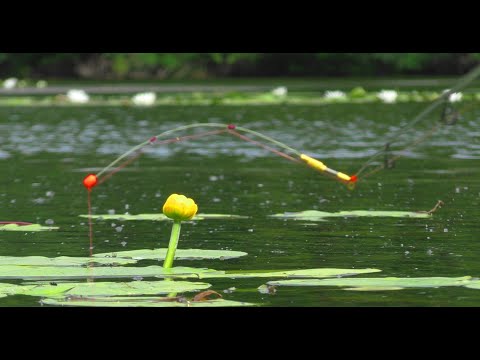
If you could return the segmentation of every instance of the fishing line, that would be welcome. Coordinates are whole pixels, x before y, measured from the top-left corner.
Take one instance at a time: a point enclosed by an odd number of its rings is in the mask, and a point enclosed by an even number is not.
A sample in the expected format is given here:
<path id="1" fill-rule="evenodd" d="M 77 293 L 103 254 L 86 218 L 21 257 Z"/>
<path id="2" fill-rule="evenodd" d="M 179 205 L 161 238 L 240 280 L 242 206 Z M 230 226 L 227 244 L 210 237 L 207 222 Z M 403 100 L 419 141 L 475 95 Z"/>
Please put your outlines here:
<path id="1" fill-rule="evenodd" d="M 452 89 L 446 91 L 436 100 L 414 118 L 412 121 L 397 132 L 393 134 L 387 139 L 386 143 L 391 145 L 397 142 L 400 136 L 415 125 L 424 118 L 435 109 L 442 104 L 446 102 L 449 103 L 449 99 L 450 95 L 465 87 L 480 75 L 480 65 L 476 67 L 459 80 Z M 362 166 L 355 174 L 358 177 L 366 168 L 369 165 L 377 158 L 381 155 L 385 153 L 385 148 L 378 151 L 365 162 Z"/>
<path id="2" fill-rule="evenodd" d="M 165 144 L 190 139 L 199 138 L 199 137 L 227 132 L 240 138 L 245 141 L 250 142 L 256 145 L 274 153 L 293 162 L 303 162 L 308 166 L 324 174 L 333 177 L 341 182 L 349 184 L 352 189 L 352 184 L 358 180 L 356 176 L 350 176 L 327 167 L 327 166 L 320 161 L 304 154 L 297 150 L 279 141 L 258 132 L 242 127 L 238 127 L 232 124 L 227 125 L 216 123 L 198 123 L 179 127 L 166 131 L 158 135 L 152 137 L 148 140 L 134 147 L 120 156 L 108 165 L 97 174 L 91 174 L 86 176 L 96 180 L 88 185 L 84 179 L 84 184 L 87 189 L 90 189 L 97 185 L 97 180 L 100 179 L 100 184 L 138 157 L 142 149 L 149 144 Z M 211 131 L 199 134 L 191 135 L 158 141 L 159 138 L 176 132 L 203 126 L 208 127 L 220 127 L 220 130 Z M 239 133 L 239 131 L 254 135 L 296 155 L 300 159 L 297 159 L 283 152 L 268 146 Z M 132 157 L 114 168 L 117 164 L 132 154 L 136 154 Z M 103 178 L 99 177 L 106 173 Z"/>

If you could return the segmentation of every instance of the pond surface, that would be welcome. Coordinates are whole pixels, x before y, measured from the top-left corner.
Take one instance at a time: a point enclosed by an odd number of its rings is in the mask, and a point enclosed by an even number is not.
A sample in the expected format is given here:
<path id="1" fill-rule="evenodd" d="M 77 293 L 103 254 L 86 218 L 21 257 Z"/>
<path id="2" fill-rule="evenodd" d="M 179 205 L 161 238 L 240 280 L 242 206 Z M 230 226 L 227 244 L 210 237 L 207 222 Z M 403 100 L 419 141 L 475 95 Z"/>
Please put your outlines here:
<path id="1" fill-rule="evenodd" d="M 376 268 L 382 271 L 361 277 L 477 277 L 480 273 L 479 211 L 480 193 L 480 111 L 477 107 L 465 114 L 458 124 L 443 128 L 425 143 L 404 152 L 394 169 L 383 170 L 358 183 L 354 192 L 308 168 L 285 160 L 271 153 L 226 134 L 179 143 L 151 147 L 136 161 L 92 191 L 93 214 L 161 213 L 163 204 L 170 193 L 182 193 L 196 200 L 200 213 L 221 213 L 249 216 L 244 219 L 206 220 L 183 224 L 179 248 L 220 249 L 248 252 L 247 256 L 231 260 L 175 261 L 175 266 L 207 267 L 219 270 L 286 270 L 316 268 Z M 320 106 L 169 106 L 146 108 L 118 107 L 0 107 L 0 163 L 2 170 L 0 194 L 0 221 L 22 221 L 59 226 L 60 230 L 36 233 L 0 232 L 0 256 L 89 256 L 88 220 L 78 216 L 87 213 L 87 194 L 81 182 L 86 174 L 97 172 L 133 146 L 165 130 L 197 122 L 233 123 L 268 135 L 325 162 L 329 167 L 350 174 L 355 173 L 367 159 L 384 145 L 386 136 L 406 124 L 429 104 L 422 103 L 397 104 L 332 104 Z M 262 294 L 256 289 L 270 279 L 211 279 L 212 288 L 229 300 L 252 302 L 267 306 L 479 306 L 480 290 L 460 287 L 420 288 L 393 291 L 358 292 L 336 287 L 278 287 L 275 294 Z M 171 224 L 166 221 L 94 221 L 94 253 L 167 247 Z M 320 222 L 272 218 L 272 214 L 310 210 L 335 212 L 352 210 L 429 211 L 439 199 L 446 204 L 427 219 L 367 217 L 328 218 Z M 436 111 L 399 139 L 394 149 L 400 149 L 438 121 L 441 111 Z M 40 306 L 39 297 L 18 296 L 1 297 L 0 306 Z M 237 289 L 231 293 L 222 293 L 231 286 Z M 145 265 L 159 264 L 153 260 Z"/>

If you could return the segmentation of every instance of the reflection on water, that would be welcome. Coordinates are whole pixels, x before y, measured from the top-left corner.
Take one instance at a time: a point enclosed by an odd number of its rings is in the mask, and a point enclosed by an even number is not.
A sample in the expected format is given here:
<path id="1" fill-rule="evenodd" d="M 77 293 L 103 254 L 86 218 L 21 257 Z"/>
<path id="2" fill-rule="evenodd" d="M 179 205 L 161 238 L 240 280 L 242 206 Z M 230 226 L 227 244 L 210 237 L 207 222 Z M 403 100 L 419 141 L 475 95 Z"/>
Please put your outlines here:
<path id="1" fill-rule="evenodd" d="M 187 194 L 199 204 L 199 212 L 247 215 L 246 219 L 201 221 L 185 224 L 179 247 L 247 251 L 249 256 L 233 260 L 179 261 L 179 265 L 241 270 L 273 270 L 324 267 L 349 268 L 380 268 L 382 272 L 370 276 L 478 276 L 480 269 L 477 235 L 480 195 L 479 171 L 480 145 L 478 113 L 472 112 L 454 126 L 443 128 L 426 143 L 403 152 L 394 169 L 382 171 L 359 184 L 353 192 L 307 168 L 288 162 L 250 144 L 225 134 L 166 146 L 152 146 L 134 163 L 93 190 L 93 213 L 106 214 L 110 212 L 135 214 L 160 212 L 165 199 L 174 192 Z M 88 223 L 77 215 L 87 213 L 85 188 L 81 184 L 84 174 L 97 171 L 133 146 L 168 129 L 196 122 L 217 122 L 234 123 L 263 133 L 325 161 L 333 168 L 353 174 L 371 154 L 383 147 L 386 135 L 400 128 L 424 108 L 425 104 L 339 104 L 324 106 L 194 107 L 118 108 L 0 108 L 1 220 L 29 221 L 45 225 L 53 223 L 61 230 L 47 233 L 0 233 L 0 255 L 84 256 L 88 254 Z M 280 288 L 272 295 L 259 293 L 256 288 L 265 283 L 264 279 L 233 280 L 223 279 L 211 282 L 215 291 L 236 287 L 237 291 L 224 295 L 228 299 L 282 306 L 385 306 L 395 305 L 467 306 L 480 304 L 479 290 L 459 288 L 413 289 L 393 292 L 361 293 L 335 288 Z M 167 246 L 170 227 L 166 222 L 123 222 L 115 220 L 94 222 L 94 253 Z M 429 219 L 383 218 L 335 218 L 317 223 L 271 218 L 267 215 L 289 211 L 392 210 L 411 211 L 430 210 L 440 198 L 446 204 Z M 398 150 L 429 129 L 440 116 L 436 113 L 399 138 L 392 150 Z M 0 299 L 0 305 L 39 305 L 37 298 L 12 297 Z"/>

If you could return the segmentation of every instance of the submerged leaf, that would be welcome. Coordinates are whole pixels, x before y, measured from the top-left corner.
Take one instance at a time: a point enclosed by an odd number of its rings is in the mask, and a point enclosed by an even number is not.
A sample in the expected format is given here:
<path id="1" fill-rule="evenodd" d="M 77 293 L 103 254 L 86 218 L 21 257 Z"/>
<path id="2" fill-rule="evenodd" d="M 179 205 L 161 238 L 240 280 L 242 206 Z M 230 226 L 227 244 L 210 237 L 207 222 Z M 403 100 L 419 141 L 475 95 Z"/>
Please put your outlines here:
<path id="1" fill-rule="evenodd" d="M 17 231 L 34 232 L 43 231 L 56 230 L 60 228 L 58 227 L 54 227 L 44 226 L 37 224 L 26 225 L 10 224 L 0 224 L 0 231 Z"/>
<path id="2" fill-rule="evenodd" d="M 97 306 L 102 307 L 227 307 L 250 306 L 255 306 L 256 304 L 221 299 L 217 299 L 197 302 L 193 302 L 187 301 L 183 302 L 173 301 L 162 301 L 162 298 L 152 297 L 112 297 L 110 298 L 64 299 L 49 298 L 43 299 L 42 298 L 41 303 L 46 305 L 67 306 L 86 306 L 93 307 Z"/>
<path id="3" fill-rule="evenodd" d="M 451 286 L 467 286 L 472 283 L 470 275 L 463 277 L 456 277 L 452 278 L 444 277 L 430 277 L 408 278 L 398 278 L 394 277 L 378 278 L 343 278 L 321 279 L 302 279 L 288 280 L 270 281 L 266 284 L 277 286 L 332 286 L 349 287 L 349 291 L 354 288 L 372 291 L 373 289 L 382 290 L 404 288 L 434 287 Z"/>
<path id="4" fill-rule="evenodd" d="M 235 258 L 247 255 L 247 253 L 238 251 L 216 250 L 190 249 L 177 249 L 175 255 L 175 259 L 182 260 L 211 259 L 226 259 Z M 167 248 L 161 248 L 157 249 L 143 249 L 127 251 L 122 251 L 111 253 L 101 253 L 92 255 L 94 258 L 109 259 L 127 258 L 137 260 L 149 259 L 150 260 L 164 260 L 167 252 Z"/>
<path id="5" fill-rule="evenodd" d="M 288 219 L 315 221 L 326 221 L 323 219 L 330 217 L 391 217 L 422 218 L 430 218 L 433 216 L 427 212 L 418 212 L 396 211 L 380 211 L 358 210 L 348 211 L 328 212 L 313 210 L 305 210 L 307 211 L 295 212 L 288 212 L 281 214 L 270 215 L 270 217 Z"/>
<path id="6" fill-rule="evenodd" d="M 161 221 L 171 220 L 163 214 L 139 214 L 135 215 L 127 214 L 104 214 L 102 215 L 91 215 L 92 219 L 105 220 L 138 220 Z M 228 214 L 196 214 L 191 221 L 199 220 L 214 219 L 238 219 L 249 218 L 246 216 L 234 215 Z M 81 217 L 88 218 L 90 215 L 78 215 Z"/>

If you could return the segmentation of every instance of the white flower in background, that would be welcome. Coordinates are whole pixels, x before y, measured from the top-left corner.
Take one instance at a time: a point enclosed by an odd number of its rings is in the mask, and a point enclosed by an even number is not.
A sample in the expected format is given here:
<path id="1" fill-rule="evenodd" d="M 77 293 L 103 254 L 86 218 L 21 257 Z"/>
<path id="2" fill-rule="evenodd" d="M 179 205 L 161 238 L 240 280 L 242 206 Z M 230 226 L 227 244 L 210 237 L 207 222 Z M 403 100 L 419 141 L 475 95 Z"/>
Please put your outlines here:
<path id="1" fill-rule="evenodd" d="M 132 101 L 135 105 L 142 106 L 150 106 L 154 104 L 156 99 L 156 94 L 152 92 L 146 92 L 144 93 L 139 93 L 132 97 Z"/>
<path id="2" fill-rule="evenodd" d="M 341 91 L 335 90 L 337 91 L 326 91 L 325 96 L 325 98 L 330 99 L 341 99 L 346 98 L 346 94 L 342 91 Z"/>
<path id="3" fill-rule="evenodd" d="M 17 85 L 18 79 L 16 78 L 7 78 L 3 83 L 3 87 L 7 89 L 11 89 L 15 87 Z"/>
<path id="4" fill-rule="evenodd" d="M 284 86 L 280 86 L 282 87 L 278 87 L 272 90 L 272 94 L 276 96 L 283 97 L 281 96 L 286 96 L 288 91 L 286 87 Z"/>
<path id="5" fill-rule="evenodd" d="M 450 93 L 448 100 L 450 102 L 457 102 L 461 100 L 463 96 L 464 95 L 460 92 Z M 450 91 L 450 89 L 445 89 L 443 92 L 443 94 Z"/>
<path id="6" fill-rule="evenodd" d="M 37 80 L 36 87 L 39 88 L 44 88 L 48 86 L 48 85 L 47 81 L 43 80 L 39 80 L 38 82 Z"/>
<path id="7" fill-rule="evenodd" d="M 70 102 L 75 103 L 81 104 L 86 103 L 89 101 L 89 96 L 84 90 L 80 90 L 72 89 L 67 92 L 67 97 Z"/>
<path id="8" fill-rule="evenodd" d="M 378 98 L 385 103 L 394 103 L 396 100 L 398 96 L 398 95 L 397 91 L 393 90 L 381 90 L 377 95 Z"/>

